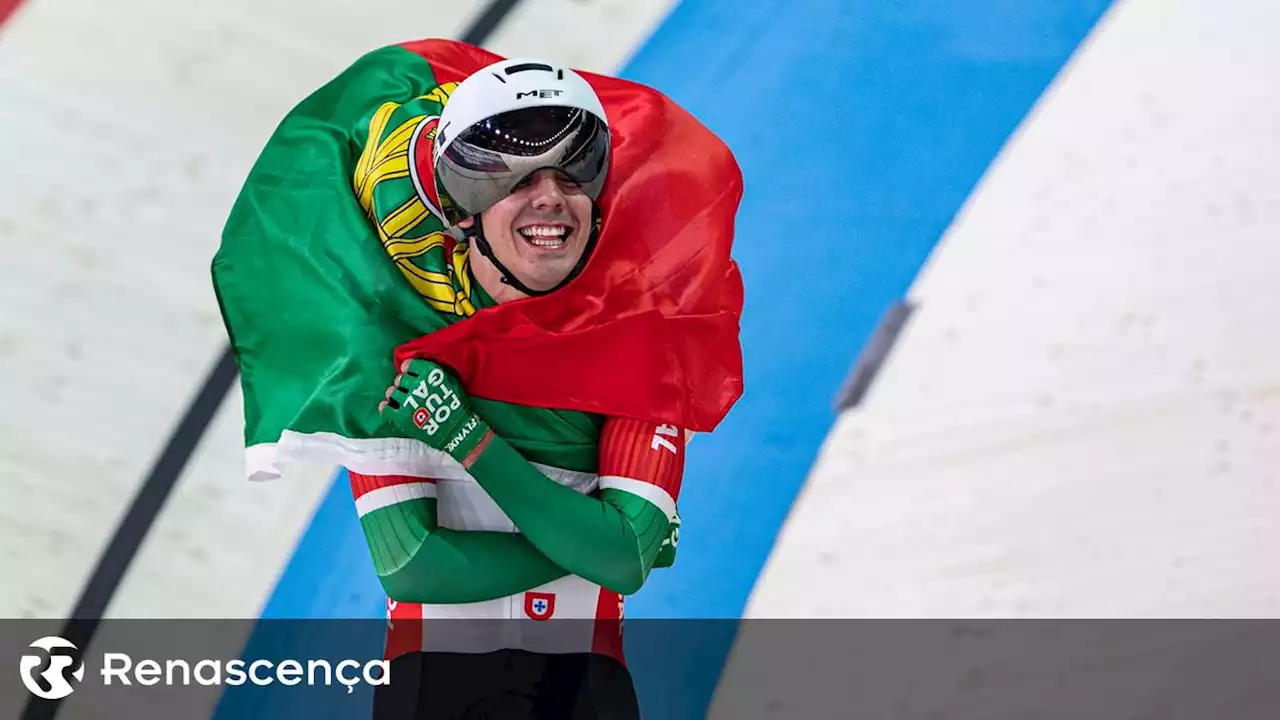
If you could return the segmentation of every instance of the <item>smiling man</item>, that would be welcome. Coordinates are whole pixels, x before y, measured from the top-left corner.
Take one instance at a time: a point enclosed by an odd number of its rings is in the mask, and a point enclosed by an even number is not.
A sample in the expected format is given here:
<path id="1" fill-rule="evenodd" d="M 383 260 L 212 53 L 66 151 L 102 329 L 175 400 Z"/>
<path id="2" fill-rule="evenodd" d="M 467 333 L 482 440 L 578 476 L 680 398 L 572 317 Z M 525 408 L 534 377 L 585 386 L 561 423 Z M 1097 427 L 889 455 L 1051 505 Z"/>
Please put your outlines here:
<path id="1" fill-rule="evenodd" d="M 651 570 L 675 562 L 686 431 L 712 432 L 743 392 L 739 329 L 744 287 L 730 252 L 743 177 L 729 148 L 699 121 L 652 87 L 533 60 L 508 60 L 458 41 L 427 38 L 373 50 L 296 105 L 271 135 L 231 210 L 212 269 L 214 286 L 241 374 L 248 477 L 276 479 L 299 461 L 331 462 L 346 468 L 374 568 L 388 597 L 385 657 L 392 661 L 391 686 L 377 688 L 377 717 L 638 717 L 637 702 L 622 655 L 623 598 L 644 586 Z"/>
<path id="2" fill-rule="evenodd" d="M 475 243 L 482 256 L 472 259 L 472 271 L 476 279 L 490 294 L 494 301 L 500 303 L 551 291 L 573 276 L 587 257 L 586 249 L 593 231 L 593 203 L 574 179 L 558 169 L 542 169 L 527 176 L 514 187 L 510 196 L 487 210 L 482 221 L 488 230 L 479 237 L 476 217 L 468 217 L 459 224 L 460 228 L 475 235 Z"/>
<path id="3" fill-rule="evenodd" d="M 639 711 L 621 648 L 622 597 L 638 591 L 653 568 L 672 564 L 680 526 L 676 510 L 684 463 L 685 433 L 680 426 L 581 413 L 558 412 L 472 400 L 450 369 L 424 358 L 405 362 L 378 410 L 406 435 L 450 456 L 462 470 L 446 478 L 351 473 L 352 487 L 375 566 L 389 598 L 388 655 L 393 658 L 391 683 L 375 699 L 375 717 L 638 718 Z M 477 310 L 556 291 L 579 277 L 592 255 L 601 227 L 598 201 L 610 172 L 611 135 L 602 105 L 588 82 L 571 70 L 536 61 L 507 60 L 475 73 L 454 88 L 441 114 L 433 146 L 434 205 L 462 239 L 453 250 L 448 279 L 456 304 Z M 518 451 L 505 436 L 527 437 L 530 424 L 546 429 L 580 459 L 570 468 L 534 462 L 536 453 Z M 529 372 L 570 373 L 572 368 L 548 367 Z"/>

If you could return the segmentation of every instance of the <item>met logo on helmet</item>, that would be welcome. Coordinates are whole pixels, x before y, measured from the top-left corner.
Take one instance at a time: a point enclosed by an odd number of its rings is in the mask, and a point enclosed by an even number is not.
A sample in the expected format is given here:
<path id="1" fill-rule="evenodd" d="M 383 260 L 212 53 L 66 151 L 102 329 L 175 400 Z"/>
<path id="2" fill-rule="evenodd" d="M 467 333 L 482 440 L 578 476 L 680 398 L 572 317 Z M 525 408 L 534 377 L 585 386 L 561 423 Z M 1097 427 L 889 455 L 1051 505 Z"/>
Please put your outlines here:
<path id="1" fill-rule="evenodd" d="M 538 90 L 533 90 L 526 92 L 516 92 L 516 100 L 527 97 L 534 97 L 542 99 L 549 99 L 561 96 L 564 92 L 559 89 L 542 89 Z"/>

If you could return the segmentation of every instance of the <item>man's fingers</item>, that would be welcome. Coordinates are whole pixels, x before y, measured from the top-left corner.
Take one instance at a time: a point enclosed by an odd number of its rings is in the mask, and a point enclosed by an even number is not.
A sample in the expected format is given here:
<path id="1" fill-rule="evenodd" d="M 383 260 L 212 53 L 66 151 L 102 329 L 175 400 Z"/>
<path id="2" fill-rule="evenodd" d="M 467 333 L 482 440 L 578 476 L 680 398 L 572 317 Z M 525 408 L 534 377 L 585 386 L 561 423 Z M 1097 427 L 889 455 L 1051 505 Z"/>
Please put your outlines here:
<path id="1" fill-rule="evenodd" d="M 384 400 L 379 405 L 380 414 L 384 409 L 389 407 L 394 410 L 400 409 L 405 403 L 410 394 L 407 389 L 393 385 L 387 389 Z"/>
<path id="2" fill-rule="evenodd" d="M 398 409 L 404 406 L 409 396 L 409 392 L 402 388 L 394 387 L 389 389 L 386 402 L 394 409 Z"/>
<path id="3" fill-rule="evenodd" d="M 379 413 L 383 412 L 387 407 L 397 410 L 402 407 L 410 392 L 409 385 L 421 378 L 412 370 L 426 362 L 419 359 L 409 359 L 400 364 L 401 371 L 395 378 L 391 386 L 387 388 L 384 401 L 379 404 Z"/>
<path id="4" fill-rule="evenodd" d="M 405 361 L 401 367 L 403 373 L 415 378 L 426 377 L 436 365 L 432 361 L 421 358 L 414 358 Z"/>
<path id="5" fill-rule="evenodd" d="M 400 365 L 401 372 L 396 376 L 391 386 L 387 389 L 384 401 L 379 404 L 379 413 L 388 408 L 398 410 L 404 406 L 408 400 L 411 393 L 410 386 L 422 381 L 436 366 L 432 361 L 420 358 L 414 358 L 403 361 Z M 417 407 L 417 403 L 409 403 L 411 407 Z"/>

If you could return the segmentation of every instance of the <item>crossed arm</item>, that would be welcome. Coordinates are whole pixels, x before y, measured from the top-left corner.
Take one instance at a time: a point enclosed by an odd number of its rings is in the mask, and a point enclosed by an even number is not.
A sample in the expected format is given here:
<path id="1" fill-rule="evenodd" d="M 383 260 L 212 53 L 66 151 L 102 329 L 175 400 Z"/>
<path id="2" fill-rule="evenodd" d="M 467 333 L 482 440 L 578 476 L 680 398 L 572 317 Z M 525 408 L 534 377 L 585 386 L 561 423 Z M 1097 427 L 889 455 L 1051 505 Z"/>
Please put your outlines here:
<path id="1" fill-rule="evenodd" d="M 389 597 L 397 601 L 423 603 L 466 603 L 503 597 L 534 588 L 571 573 L 623 594 L 632 594 L 643 585 L 652 567 L 670 564 L 678 522 L 675 511 L 683 470 L 685 441 L 682 431 L 674 427 L 612 417 L 606 422 L 600 441 L 600 490 L 597 496 L 583 495 L 546 477 L 500 437 L 489 436 L 467 470 L 513 522 L 521 533 L 449 530 L 437 523 L 437 483 L 430 479 L 350 475 L 362 523 L 378 574 Z"/>

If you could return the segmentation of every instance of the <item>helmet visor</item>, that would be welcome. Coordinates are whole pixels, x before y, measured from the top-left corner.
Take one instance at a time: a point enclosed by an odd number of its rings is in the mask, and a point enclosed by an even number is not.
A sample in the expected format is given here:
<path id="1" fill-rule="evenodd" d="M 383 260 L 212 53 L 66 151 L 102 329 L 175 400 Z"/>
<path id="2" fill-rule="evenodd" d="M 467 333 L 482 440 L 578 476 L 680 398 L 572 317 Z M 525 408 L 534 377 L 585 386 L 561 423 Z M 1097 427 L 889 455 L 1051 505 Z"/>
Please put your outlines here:
<path id="1" fill-rule="evenodd" d="M 607 126 L 593 114 L 576 108 L 557 106 L 540 106 L 520 109 L 490 117 L 468 128 L 450 144 L 436 162 L 435 170 L 438 186 L 448 197 L 444 205 L 452 223 L 482 212 L 503 199 L 522 181 L 534 172 L 545 169 L 557 170 L 576 182 L 593 201 L 599 198 L 609 165 L 610 137 Z"/>

